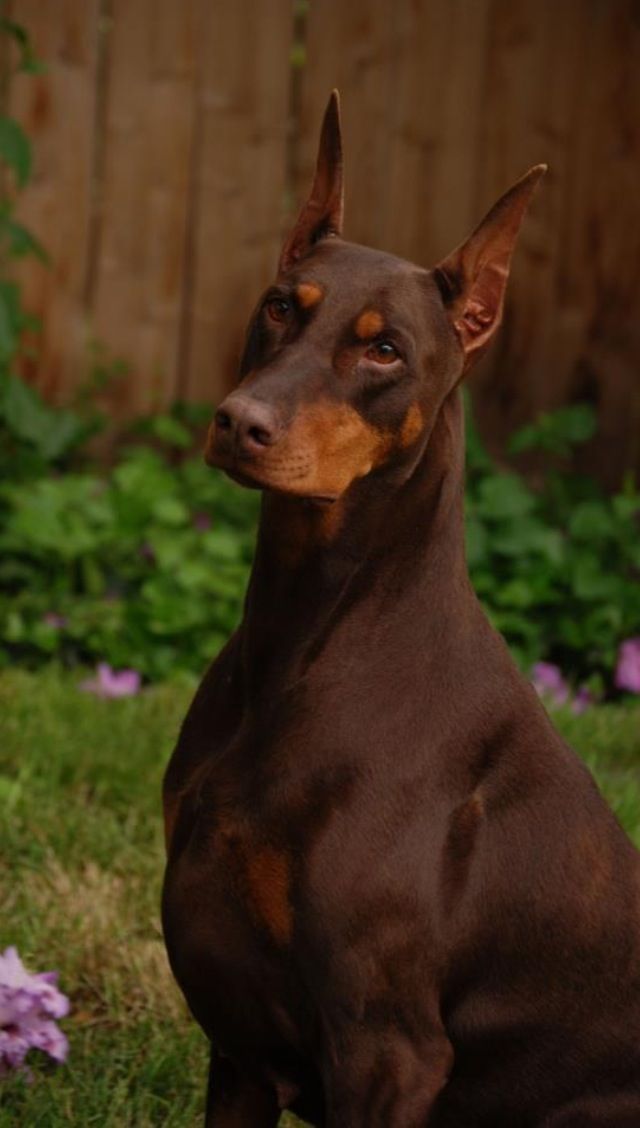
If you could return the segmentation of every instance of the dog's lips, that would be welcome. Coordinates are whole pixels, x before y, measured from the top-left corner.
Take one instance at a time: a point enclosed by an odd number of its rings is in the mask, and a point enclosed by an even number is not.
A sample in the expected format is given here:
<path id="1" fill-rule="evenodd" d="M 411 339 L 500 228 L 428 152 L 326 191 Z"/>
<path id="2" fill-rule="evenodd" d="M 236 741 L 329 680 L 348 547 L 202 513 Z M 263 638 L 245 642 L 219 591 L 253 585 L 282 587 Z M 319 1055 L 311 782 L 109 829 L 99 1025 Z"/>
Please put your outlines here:
<path id="1" fill-rule="evenodd" d="M 290 497 L 297 497 L 301 499 L 323 505 L 331 505 L 338 499 L 338 494 L 324 494 L 308 492 L 282 483 L 277 483 L 270 481 L 267 475 L 260 475 L 259 466 L 255 459 L 241 458 L 219 450 L 210 444 L 205 453 L 205 460 L 208 465 L 223 471 L 234 481 L 245 488 L 254 489 L 260 489 Z"/>

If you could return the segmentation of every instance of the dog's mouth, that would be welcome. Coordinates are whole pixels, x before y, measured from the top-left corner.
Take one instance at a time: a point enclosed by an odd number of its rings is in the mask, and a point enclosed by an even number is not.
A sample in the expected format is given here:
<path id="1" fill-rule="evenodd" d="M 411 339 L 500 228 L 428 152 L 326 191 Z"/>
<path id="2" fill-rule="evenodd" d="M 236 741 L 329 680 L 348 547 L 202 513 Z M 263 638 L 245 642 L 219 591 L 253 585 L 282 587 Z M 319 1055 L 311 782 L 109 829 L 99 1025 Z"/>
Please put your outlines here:
<path id="1" fill-rule="evenodd" d="M 328 507 L 337 501 L 339 494 L 309 490 L 303 484 L 297 485 L 296 477 L 303 478 L 303 474 L 293 475 L 288 479 L 284 476 L 275 477 L 270 475 L 267 468 L 260 466 L 259 460 L 234 456 L 218 451 L 214 447 L 208 446 L 205 452 L 205 460 L 208 465 L 225 472 L 230 479 L 245 488 L 261 490 L 306 501 Z"/>

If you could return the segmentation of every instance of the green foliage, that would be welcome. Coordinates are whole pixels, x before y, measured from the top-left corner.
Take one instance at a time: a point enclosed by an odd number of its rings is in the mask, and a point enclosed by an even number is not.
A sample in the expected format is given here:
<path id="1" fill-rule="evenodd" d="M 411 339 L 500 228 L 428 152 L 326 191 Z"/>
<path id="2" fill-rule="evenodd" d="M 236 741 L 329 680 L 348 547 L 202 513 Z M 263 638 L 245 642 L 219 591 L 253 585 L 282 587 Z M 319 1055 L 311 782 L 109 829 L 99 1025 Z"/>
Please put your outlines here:
<path id="1" fill-rule="evenodd" d="M 0 490 L 0 665 L 18 662 L 32 667 L 54 658 L 70 666 L 106 661 L 115 667 L 134 667 L 152 681 L 178 670 L 200 673 L 237 623 L 248 576 L 257 514 L 257 497 L 230 484 L 190 454 L 195 432 L 209 414 L 206 408 L 181 404 L 171 413 L 141 419 L 134 429 L 136 444 L 125 448 L 108 475 L 88 468 L 57 474 L 91 431 L 78 414 L 50 408 L 15 375 L 0 380 L 0 416 L 15 445 L 2 447 L 8 460 Z M 620 494 L 609 499 L 593 481 L 553 471 L 541 491 L 533 491 L 516 471 L 500 469 L 488 455 L 470 421 L 468 425 L 467 548 L 473 582 L 496 627 L 503 632 L 524 669 L 540 658 L 555 662 L 574 679 L 609 688 L 619 641 L 640 632 L 640 496 L 629 481 Z M 539 447 L 563 452 L 592 432 L 593 419 L 581 406 L 548 416 L 513 437 L 512 450 Z"/>
<path id="2" fill-rule="evenodd" d="M 47 407 L 37 392 L 26 385 L 15 373 L 16 361 L 29 353 L 25 335 L 38 328 L 38 322 L 24 309 L 19 286 L 7 276 L 12 261 L 30 255 L 46 262 L 46 253 L 36 238 L 14 216 L 19 190 L 25 187 L 31 177 L 32 159 L 30 142 L 19 123 L 4 112 L 11 75 L 21 72 L 35 74 L 41 69 L 25 29 L 8 18 L 0 16 L 0 35 L 8 37 L 18 56 L 13 68 L 6 68 L 0 79 L 0 477 L 17 473 L 20 477 L 45 472 L 49 465 L 57 463 L 84 442 L 88 433 L 87 424 L 70 412 L 55 411 Z"/>
<path id="3" fill-rule="evenodd" d="M 171 466 L 171 450 L 135 445 L 126 450 L 106 478 L 87 471 L 0 484 L 0 661 L 36 665 L 53 656 L 69 665 L 104 660 L 116 667 L 134 667 L 152 680 L 180 669 L 200 672 L 226 639 L 238 617 L 252 555 L 257 496 L 227 483 L 193 455 Z M 151 432 L 178 449 L 193 438 L 183 423 L 169 414 L 152 420 Z"/>
<path id="4" fill-rule="evenodd" d="M 610 497 L 591 479 L 569 473 L 560 466 L 548 473 L 541 489 L 533 490 L 519 473 L 500 469 L 489 459 L 469 418 L 468 425 L 467 518 L 467 554 L 474 585 L 496 627 L 506 636 L 513 652 L 525 670 L 541 658 L 555 663 L 576 680 L 591 680 L 595 689 L 610 687 L 618 644 L 624 639 L 640 633 L 640 495 L 630 478 L 619 493 Z M 593 434 L 596 419 L 585 404 L 544 416 L 512 437 L 510 452 L 539 449 L 562 456 Z"/>
<path id="5" fill-rule="evenodd" d="M 84 417 L 72 411 L 48 407 L 37 391 L 12 372 L 0 370 L 0 479 L 12 478 L 19 481 L 48 474 L 51 469 L 66 467 L 71 456 L 80 450 L 89 436 L 98 428 L 95 416 Z M 0 328 L 0 350 L 2 343 L 2 334 Z"/>
<path id="6" fill-rule="evenodd" d="M 87 467 L 59 473 L 55 469 L 82 438 L 77 416 L 48 408 L 14 377 L 0 412 L 33 447 L 46 471 L 35 475 L 31 462 L 0 485 L 0 664 L 19 663 L 33 667 L 54 658 L 70 666 L 106 661 L 116 668 L 134 667 L 152 681 L 177 671 L 199 674 L 239 620 L 252 554 L 258 503 L 256 494 L 234 486 L 191 454 L 195 431 L 209 415 L 208 408 L 179 404 L 172 413 L 142 419 L 134 428 L 134 444 L 124 448 L 108 473 Z M 630 480 L 618 495 L 607 497 L 594 481 L 554 469 L 540 490 L 533 490 L 519 473 L 496 466 L 468 421 L 467 550 L 473 582 L 495 626 L 504 633 L 518 661 L 527 671 L 536 660 L 553 661 L 575 682 L 589 680 L 594 690 L 610 690 L 617 649 L 621 640 L 640 633 L 640 497 Z M 540 445 L 534 427 L 526 428 L 526 446 L 546 445 L 551 433 L 556 451 L 575 444 L 579 417 L 581 439 L 592 430 L 584 408 L 546 417 L 540 423 Z"/>

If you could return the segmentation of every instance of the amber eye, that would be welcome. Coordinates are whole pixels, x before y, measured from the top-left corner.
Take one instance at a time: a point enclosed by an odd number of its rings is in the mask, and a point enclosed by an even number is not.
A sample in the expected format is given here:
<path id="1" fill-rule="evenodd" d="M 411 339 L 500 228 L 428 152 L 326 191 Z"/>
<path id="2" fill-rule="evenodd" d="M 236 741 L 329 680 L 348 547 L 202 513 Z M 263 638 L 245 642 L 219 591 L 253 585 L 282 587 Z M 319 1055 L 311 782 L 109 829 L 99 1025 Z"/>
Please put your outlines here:
<path id="1" fill-rule="evenodd" d="M 266 310 L 271 320 L 278 322 L 282 322 L 286 319 L 291 307 L 290 303 L 285 298 L 273 297 L 266 302 Z"/>
<path id="2" fill-rule="evenodd" d="M 390 341 L 384 340 L 374 341 L 368 348 L 365 355 L 369 359 L 379 364 L 390 364 L 399 358 L 399 354 L 396 348 Z"/>

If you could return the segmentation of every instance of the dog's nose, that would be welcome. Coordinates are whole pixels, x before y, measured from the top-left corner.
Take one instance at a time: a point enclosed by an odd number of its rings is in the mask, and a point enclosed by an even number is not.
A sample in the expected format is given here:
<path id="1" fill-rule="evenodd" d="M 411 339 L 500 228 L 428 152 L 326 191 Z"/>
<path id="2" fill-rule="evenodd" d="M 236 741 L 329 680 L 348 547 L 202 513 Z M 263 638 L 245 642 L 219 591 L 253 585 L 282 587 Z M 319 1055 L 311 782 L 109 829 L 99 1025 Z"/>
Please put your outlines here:
<path id="1" fill-rule="evenodd" d="M 216 437 L 224 444 L 233 447 L 238 454 L 255 455 L 274 443 L 278 437 L 279 427 L 274 411 L 268 404 L 251 398 L 232 394 L 224 400 L 215 415 Z"/>

